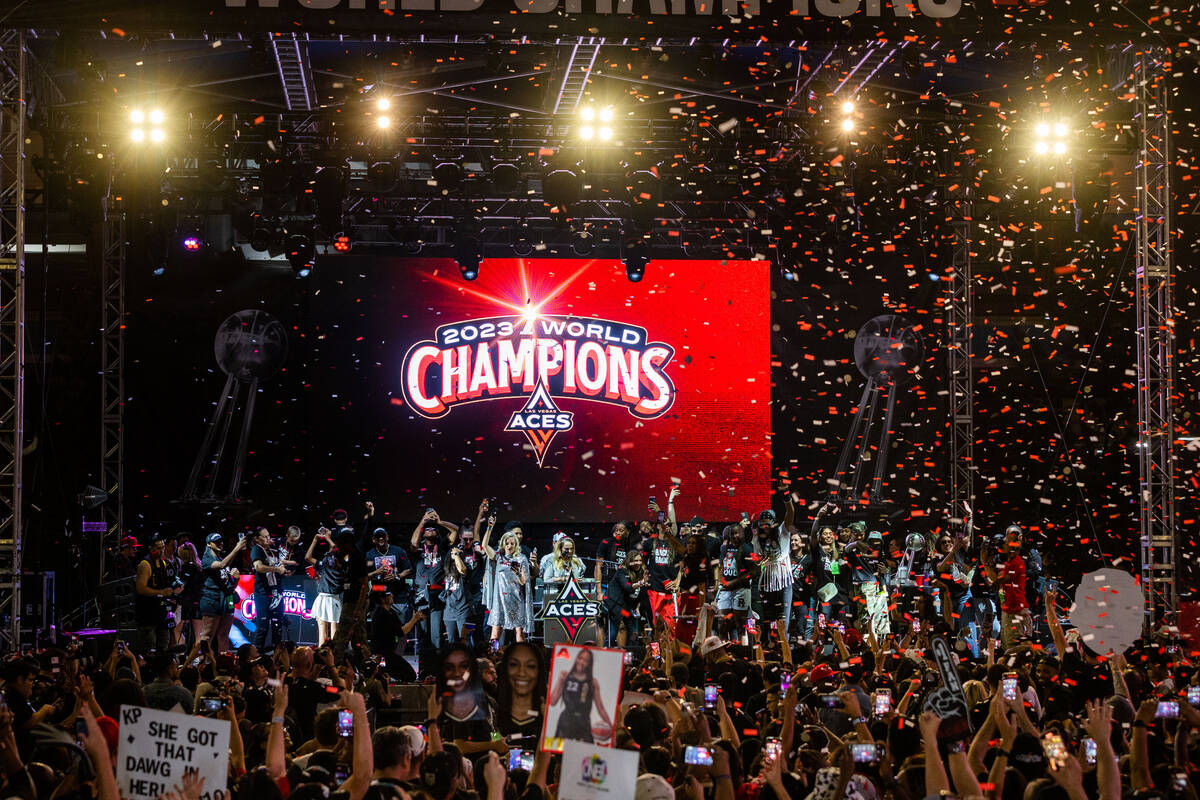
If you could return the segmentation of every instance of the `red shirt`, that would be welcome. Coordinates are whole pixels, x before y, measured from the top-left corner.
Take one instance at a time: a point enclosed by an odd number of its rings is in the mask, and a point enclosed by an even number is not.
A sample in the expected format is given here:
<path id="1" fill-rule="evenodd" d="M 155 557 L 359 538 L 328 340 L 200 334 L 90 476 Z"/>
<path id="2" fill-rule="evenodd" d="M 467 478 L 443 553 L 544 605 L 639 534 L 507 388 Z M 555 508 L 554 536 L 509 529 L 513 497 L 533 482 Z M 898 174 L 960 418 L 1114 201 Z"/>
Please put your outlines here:
<path id="1" fill-rule="evenodd" d="M 1020 555 L 1013 555 L 1005 562 L 1000 571 L 998 577 L 1000 585 L 1001 607 L 1003 612 L 1011 614 L 1019 613 L 1028 609 L 1025 590 L 1026 574 L 1024 561 Z"/>

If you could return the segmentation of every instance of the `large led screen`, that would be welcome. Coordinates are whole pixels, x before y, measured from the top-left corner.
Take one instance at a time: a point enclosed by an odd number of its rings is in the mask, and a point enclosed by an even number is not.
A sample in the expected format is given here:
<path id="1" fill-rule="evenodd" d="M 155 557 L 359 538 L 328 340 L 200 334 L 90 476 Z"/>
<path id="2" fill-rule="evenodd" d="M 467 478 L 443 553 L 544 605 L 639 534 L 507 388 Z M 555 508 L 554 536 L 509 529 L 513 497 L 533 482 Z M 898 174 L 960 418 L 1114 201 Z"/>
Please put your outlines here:
<path id="1" fill-rule="evenodd" d="M 454 261 L 437 259 L 371 260 L 357 258 L 329 261 L 316 271 L 314 374 L 328 376 L 315 389 L 322 426 L 313 425 L 314 447 L 341 481 L 349 474 L 365 489 L 385 485 L 394 502 L 463 511 L 490 496 L 528 520 L 603 520 L 643 514 L 650 496 L 662 498 L 674 479 L 681 483 L 680 512 L 720 521 L 768 506 L 770 457 L 769 276 L 766 262 L 700 261 L 651 261 L 641 282 L 630 282 L 620 262 L 608 260 L 485 259 L 476 280 L 465 281 Z"/>

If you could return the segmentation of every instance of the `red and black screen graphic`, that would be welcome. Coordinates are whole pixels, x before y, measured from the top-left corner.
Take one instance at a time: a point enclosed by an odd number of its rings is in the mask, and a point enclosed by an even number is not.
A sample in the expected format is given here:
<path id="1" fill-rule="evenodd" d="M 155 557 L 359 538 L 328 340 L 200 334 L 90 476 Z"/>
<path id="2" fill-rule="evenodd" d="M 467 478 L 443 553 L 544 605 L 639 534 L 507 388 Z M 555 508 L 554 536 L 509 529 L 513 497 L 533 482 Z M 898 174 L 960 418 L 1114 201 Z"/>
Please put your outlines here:
<path id="1" fill-rule="evenodd" d="M 769 505 L 770 434 L 769 275 L 767 262 L 651 261 L 641 282 L 630 282 L 620 261 L 588 259 L 487 259 L 473 282 L 463 280 L 454 261 L 440 259 L 354 260 L 352 266 L 326 274 L 314 296 L 319 320 L 313 360 L 337 376 L 323 402 L 343 423 L 345 436 L 314 443 L 367 484 L 385 479 L 419 505 L 453 508 L 491 496 L 531 521 L 597 521 L 641 515 L 652 495 L 661 501 L 674 479 L 681 483 L 680 513 L 718 521 Z"/>

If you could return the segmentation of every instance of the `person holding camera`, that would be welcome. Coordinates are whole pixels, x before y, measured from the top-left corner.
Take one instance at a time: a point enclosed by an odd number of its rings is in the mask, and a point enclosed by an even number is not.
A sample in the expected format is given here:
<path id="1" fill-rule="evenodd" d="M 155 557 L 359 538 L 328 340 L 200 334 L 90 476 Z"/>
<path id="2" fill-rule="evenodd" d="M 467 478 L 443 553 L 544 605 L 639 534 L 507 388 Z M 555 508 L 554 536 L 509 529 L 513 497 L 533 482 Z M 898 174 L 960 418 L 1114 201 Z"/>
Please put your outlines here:
<path id="1" fill-rule="evenodd" d="M 164 534 L 157 532 L 152 535 L 145 557 L 138 563 L 135 584 L 135 619 L 137 627 L 136 645 L 139 652 L 164 651 L 170 646 L 170 629 L 168 625 L 168 603 L 183 591 L 183 583 L 175 579 L 163 555 L 166 538 Z"/>
<path id="2" fill-rule="evenodd" d="M 236 603 L 235 588 L 240 576 L 238 570 L 228 566 L 246 546 L 246 540 L 241 538 L 226 556 L 221 557 L 225 537 L 218 533 L 212 533 L 206 538 L 207 546 L 201 561 L 201 572 L 203 576 L 200 593 L 199 612 L 202 623 L 201 640 L 216 640 L 216 654 L 230 648 L 229 634 L 233 621 L 232 613 Z"/>
<path id="3" fill-rule="evenodd" d="M 258 530 L 250 550 L 250 558 L 255 580 L 254 597 L 255 616 L 254 645 L 261 652 L 265 649 L 268 632 L 273 631 L 273 645 L 277 647 L 282 640 L 282 598 L 278 578 L 286 573 L 287 568 L 275 553 L 270 533 L 265 527 Z"/>

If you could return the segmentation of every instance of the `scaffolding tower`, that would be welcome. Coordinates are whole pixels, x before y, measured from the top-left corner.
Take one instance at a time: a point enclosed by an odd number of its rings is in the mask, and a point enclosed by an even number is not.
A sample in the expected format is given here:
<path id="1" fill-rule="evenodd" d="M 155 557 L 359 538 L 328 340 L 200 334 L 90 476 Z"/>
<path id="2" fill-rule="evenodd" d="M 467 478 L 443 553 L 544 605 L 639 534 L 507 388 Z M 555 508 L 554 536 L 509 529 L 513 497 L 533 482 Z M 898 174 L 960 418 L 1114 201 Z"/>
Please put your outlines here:
<path id="1" fill-rule="evenodd" d="M 22 472 L 23 438 L 25 200 L 25 177 L 27 58 L 24 30 L 0 30 L 0 650 L 16 650 L 20 638 L 22 527 Z"/>
<path id="2" fill-rule="evenodd" d="M 1172 252 L 1170 238 L 1170 143 L 1166 54 L 1150 47 L 1139 54 L 1133 70 L 1139 143 L 1135 168 L 1136 190 L 1136 281 L 1135 286 L 1139 489 L 1141 580 L 1145 602 L 1145 626 L 1147 633 L 1176 609 L 1178 595 L 1176 584 L 1176 507 L 1173 450 L 1175 431 L 1173 402 L 1174 336 L 1174 310 L 1172 294 Z"/>

